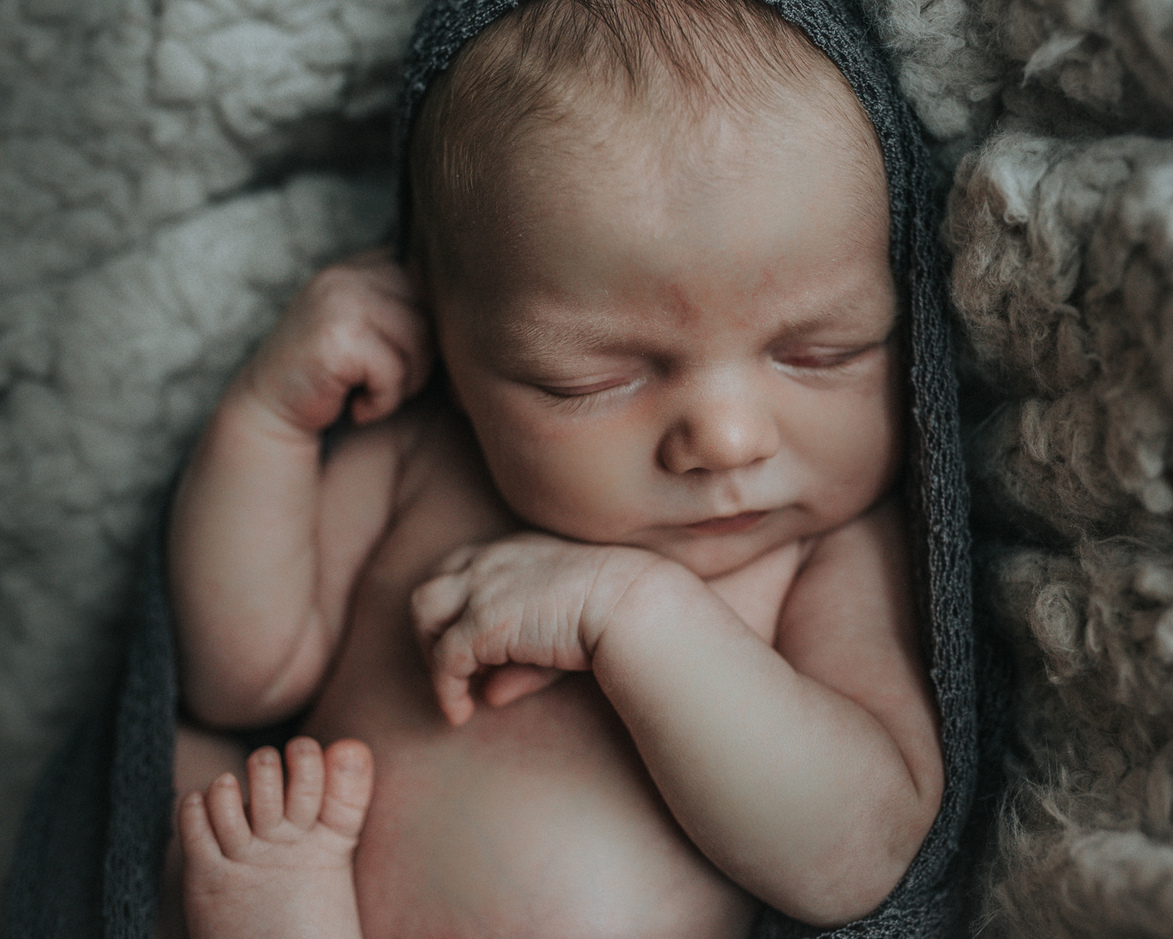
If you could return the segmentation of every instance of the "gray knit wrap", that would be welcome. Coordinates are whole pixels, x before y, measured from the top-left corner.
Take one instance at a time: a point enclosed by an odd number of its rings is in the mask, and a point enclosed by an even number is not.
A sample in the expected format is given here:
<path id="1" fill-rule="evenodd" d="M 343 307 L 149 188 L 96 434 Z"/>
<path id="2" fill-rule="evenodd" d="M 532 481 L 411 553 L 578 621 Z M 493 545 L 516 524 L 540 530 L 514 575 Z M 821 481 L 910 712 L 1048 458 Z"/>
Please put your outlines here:
<path id="1" fill-rule="evenodd" d="M 939 241 L 939 195 L 920 124 L 899 91 L 896 78 L 876 39 L 874 27 L 855 6 L 842 0 L 764 0 L 811 39 L 844 74 L 872 121 L 882 148 L 890 191 L 891 263 L 909 308 L 905 322 L 911 428 L 907 482 L 917 548 L 916 573 L 922 618 L 931 625 L 927 635 L 930 672 L 940 711 L 946 785 L 941 811 L 914 863 L 890 898 L 868 918 L 830 932 L 815 931 L 774 912 L 764 916 L 755 936 L 916 937 L 955 937 L 968 931 L 966 895 L 972 875 L 976 824 L 966 836 L 979 780 L 982 751 L 996 759 L 996 713 L 981 721 L 972 611 L 968 496 L 961 449 L 944 252 Z M 462 47 L 495 20 L 519 6 L 521 0 L 437 0 L 426 7 L 413 35 L 407 60 L 398 123 L 398 148 L 401 156 L 400 247 L 407 245 L 412 203 L 405 151 L 413 120 L 432 80 L 451 64 Z M 995 674 L 988 675 L 991 688 L 1002 684 Z"/>

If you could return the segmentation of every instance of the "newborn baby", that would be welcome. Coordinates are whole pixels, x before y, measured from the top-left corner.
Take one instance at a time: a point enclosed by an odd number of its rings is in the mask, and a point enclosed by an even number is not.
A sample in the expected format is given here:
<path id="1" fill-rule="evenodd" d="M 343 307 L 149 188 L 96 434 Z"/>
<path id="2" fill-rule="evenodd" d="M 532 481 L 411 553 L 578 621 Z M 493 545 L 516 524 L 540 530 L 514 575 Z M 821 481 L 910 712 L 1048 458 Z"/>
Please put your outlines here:
<path id="1" fill-rule="evenodd" d="M 187 926 L 193 936 L 483 937 L 727 937 L 747 932 L 760 901 L 818 926 L 848 922 L 877 907 L 906 871 L 936 816 L 944 783 L 935 706 L 921 659 L 903 507 L 893 489 L 904 463 L 900 296 L 890 266 L 886 171 L 873 126 L 843 76 L 803 35 L 760 0 L 533 0 L 487 26 L 430 89 L 411 131 L 412 237 L 406 272 L 382 251 L 323 272 L 302 293 L 224 395 L 180 483 L 171 520 L 169 565 L 185 705 L 202 728 L 253 728 L 304 715 L 284 757 L 264 746 L 244 762 L 229 739 L 192 726 L 178 740 L 179 819 Z M 422 395 L 435 349 L 444 372 Z M 323 439 L 323 432 L 348 414 L 353 426 Z M 235 774 L 248 777 L 248 810 Z"/>

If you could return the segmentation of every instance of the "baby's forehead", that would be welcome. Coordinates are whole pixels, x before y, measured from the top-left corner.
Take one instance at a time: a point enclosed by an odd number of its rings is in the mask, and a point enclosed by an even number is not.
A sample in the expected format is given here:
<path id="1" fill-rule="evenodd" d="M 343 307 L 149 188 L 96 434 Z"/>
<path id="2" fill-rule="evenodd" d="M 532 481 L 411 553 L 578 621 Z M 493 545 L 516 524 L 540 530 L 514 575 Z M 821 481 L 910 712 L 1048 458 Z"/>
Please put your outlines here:
<path id="1" fill-rule="evenodd" d="M 729 225 L 754 216 L 756 206 L 779 189 L 806 188 L 813 194 L 810 221 L 848 202 L 857 224 L 843 235 L 847 240 L 885 238 L 889 225 L 887 183 L 883 160 L 869 122 L 845 112 L 854 105 L 849 90 L 831 86 L 781 92 L 751 115 L 717 105 L 686 116 L 666 116 L 663 108 L 616 100 L 614 94 L 583 86 L 572 106 L 559 121 L 535 123 L 501 143 L 483 142 L 479 156 L 493 167 L 480 181 L 476 223 L 467 215 L 446 231 L 447 249 L 461 252 L 467 259 L 483 252 L 485 238 L 496 241 L 528 227 L 546 230 L 562 218 L 584 219 L 584 204 L 603 208 L 608 217 L 625 218 L 631 212 L 633 226 L 644 222 L 647 208 L 661 225 L 648 235 L 673 244 L 688 236 L 690 226 Z M 687 211 L 700 200 L 699 211 Z"/>
<path id="2" fill-rule="evenodd" d="M 804 34 L 764 3 L 688 3 L 672 0 L 654 4 L 598 4 L 548 0 L 527 4 L 498 20 L 470 42 L 424 101 L 412 144 L 413 218 L 420 211 L 437 223 L 462 222 L 488 198 L 500 195 L 500 160 L 519 146 L 548 147 L 541 157 L 548 168 L 557 169 L 576 133 L 582 146 L 591 144 L 582 121 L 583 114 L 623 114 L 622 131 L 653 139 L 686 139 L 714 115 L 751 124 L 775 110 L 805 109 L 826 127 L 839 129 L 837 145 L 847 141 L 858 183 L 866 190 L 887 186 L 882 154 L 871 120 L 842 73 Z M 632 13 L 637 8 L 662 18 L 653 24 Z M 613 16 L 606 22 L 594 22 L 592 10 Z"/>
<path id="3" fill-rule="evenodd" d="M 524 152 L 533 159 L 532 173 L 548 168 L 556 172 L 561 162 L 579 162 L 583 157 L 598 162 L 643 162 L 647 172 L 663 171 L 669 165 L 692 165 L 720 175 L 734 175 L 748 161 L 783 164 L 798 154 L 822 151 L 828 160 L 844 171 L 841 181 L 846 188 L 886 189 L 887 181 L 882 151 L 872 123 L 845 79 L 828 62 L 821 74 L 811 73 L 803 83 L 759 89 L 753 107 L 732 105 L 716 96 L 700 103 L 672 85 L 649 97 L 636 100 L 573 75 L 568 78 L 564 109 L 556 120 L 532 122 L 502 140 L 505 157 Z"/>

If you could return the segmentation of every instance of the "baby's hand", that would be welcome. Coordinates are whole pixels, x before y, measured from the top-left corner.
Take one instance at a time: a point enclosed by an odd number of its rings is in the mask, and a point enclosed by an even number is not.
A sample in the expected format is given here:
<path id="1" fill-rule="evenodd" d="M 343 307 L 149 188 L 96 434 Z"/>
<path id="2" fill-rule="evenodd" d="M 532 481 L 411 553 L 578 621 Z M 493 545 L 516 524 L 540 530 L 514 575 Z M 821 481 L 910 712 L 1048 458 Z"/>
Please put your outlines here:
<path id="1" fill-rule="evenodd" d="M 441 564 L 436 576 L 416 589 L 411 599 L 416 630 L 428 660 L 442 711 L 453 725 L 464 724 L 475 710 L 469 680 L 490 669 L 496 669 L 484 697 L 497 706 L 546 686 L 564 671 L 590 670 L 594 649 L 625 594 L 644 572 L 664 559 L 636 548 L 579 544 L 531 531 L 489 544 L 458 549 Z"/>
<path id="2" fill-rule="evenodd" d="M 429 331 L 406 275 L 395 262 L 390 249 L 376 249 L 324 269 L 300 290 L 281 319 L 246 368 L 241 378 L 266 407 L 299 429 L 316 434 L 337 420 L 350 400 L 352 418 L 360 424 L 386 416 L 424 385 L 431 367 L 432 353 Z"/>

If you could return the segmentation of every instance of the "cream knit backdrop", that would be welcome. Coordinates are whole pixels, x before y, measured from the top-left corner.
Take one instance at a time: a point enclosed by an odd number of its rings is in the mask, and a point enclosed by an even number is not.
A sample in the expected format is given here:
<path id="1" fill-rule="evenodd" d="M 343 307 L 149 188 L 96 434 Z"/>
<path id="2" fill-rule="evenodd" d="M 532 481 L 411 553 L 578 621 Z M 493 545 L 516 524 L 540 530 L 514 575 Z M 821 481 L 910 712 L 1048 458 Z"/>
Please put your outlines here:
<path id="1" fill-rule="evenodd" d="M 955 175 L 948 224 L 958 305 L 972 345 L 967 372 L 997 389 L 972 434 L 982 598 L 1019 653 L 1021 703 L 1013 768 L 1020 785 L 1006 812 L 989 888 L 990 935 L 1128 937 L 1168 935 L 1173 919 L 1173 409 L 1173 140 L 1173 51 L 1173 0 L 867 0 L 877 12 L 908 92 L 938 143 L 943 170 Z M 157 497 L 227 376 L 297 287 L 318 265 L 377 240 L 390 226 L 393 187 L 377 159 L 394 91 L 394 67 L 420 0 L 0 0 L 0 794 L 0 860 L 7 857 L 23 801 L 44 756 L 111 681 L 139 543 Z"/>

